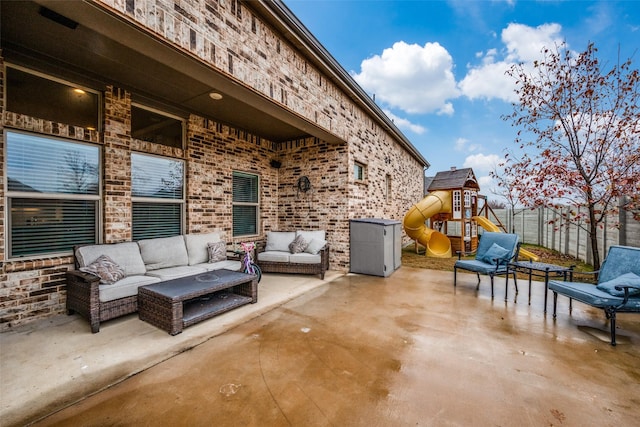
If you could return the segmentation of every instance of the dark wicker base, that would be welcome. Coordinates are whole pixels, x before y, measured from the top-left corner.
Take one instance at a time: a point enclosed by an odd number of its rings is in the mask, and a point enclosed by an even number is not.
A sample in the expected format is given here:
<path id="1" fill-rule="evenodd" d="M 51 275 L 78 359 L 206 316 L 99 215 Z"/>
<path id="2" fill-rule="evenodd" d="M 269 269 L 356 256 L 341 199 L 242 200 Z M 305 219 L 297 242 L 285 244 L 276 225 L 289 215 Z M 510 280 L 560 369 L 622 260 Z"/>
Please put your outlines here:
<path id="1" fill-rule="evenodd" d="M 186 327 L 246 304 L 257 302 L 257 276 L 224 270 L 218 270 L 214 273 L 220 275 L 220 279 L 212 282 L 197 281 L 202 274 L 187 277 L 152 285 L 139 287 L 138 294 L 139 318 L 173 335 L 180 333 Z M 195 286 L 184 286 L 188 284 Z"/>
<path id="2" fill-rule="evenodd" d="M 136 312 L 138 308 L 137 295 L 106 302 L 99 302 L 99 278 L 93 275 L 75 270 L 66 272 L 67 285 L 66 287 L 67 293 L 66 306 L 68 314 L 72 314 L 76 313 L 89 321 L 93 333 L 99 332 L 101 322 Z"/>
<path id="3" fill-rule="evenodd" d="M 321 279 L 324 279 L 325 272 L 329 269 L 329 245 L 327 244 L 319 253 L 321 256 L 321 262 L 317 264 L 311 264 L 263 261 L 258 260 L 257 263 L 263 273 L 280 273 L 303 274 L 319 275 Z"/>

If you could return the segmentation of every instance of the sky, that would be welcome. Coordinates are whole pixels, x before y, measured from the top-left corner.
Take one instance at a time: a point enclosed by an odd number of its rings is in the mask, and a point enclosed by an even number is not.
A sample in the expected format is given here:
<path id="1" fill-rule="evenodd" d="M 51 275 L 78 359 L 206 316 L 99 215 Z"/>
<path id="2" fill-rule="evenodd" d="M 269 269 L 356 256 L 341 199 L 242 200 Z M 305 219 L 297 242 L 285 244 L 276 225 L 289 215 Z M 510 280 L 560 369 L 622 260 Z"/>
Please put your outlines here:
<path id="1" fill-rule="evenodd" d="M 371 0 L 284 0 L 285 4 L 335 59 L 376 102 L 432 166 L 425 173 L 429 177 L 453 167 L 471 167 L 479 181 L 481 193 L 491 197 L 498 191 L 489 174 L 506 154 L 506 149 L 517 150 L 514 140 L 518 129 L 501 117 L 513 111 L 515 82 L 504 73 L 514 63 L 531 63 L 539 57 L 542 48 L 565 42 L 572 51 L 583 52 L 591 41 L 598 50 L 598 57 L 608 70 L 620 60 L 632 59 L 634 68 L 640 68 L 640 0 L 615 1 L 495 0 L 417 0 L 407 1 Z"/>

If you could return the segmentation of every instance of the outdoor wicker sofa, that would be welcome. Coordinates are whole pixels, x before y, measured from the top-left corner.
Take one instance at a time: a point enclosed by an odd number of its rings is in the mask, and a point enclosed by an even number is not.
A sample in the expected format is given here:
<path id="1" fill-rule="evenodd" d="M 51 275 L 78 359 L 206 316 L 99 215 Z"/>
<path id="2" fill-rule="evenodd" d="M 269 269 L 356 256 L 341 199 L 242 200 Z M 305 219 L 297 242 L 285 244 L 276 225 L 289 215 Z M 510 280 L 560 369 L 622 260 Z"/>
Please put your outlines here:
<path id="1" fill-rule="evenodd" d="M 257 246 L 257 262 L 263 273 L 286 273 L 319 275 L 322 280 L 329 267 L 329 245 L 326 240 L 326 232 L 322 230 L 307 231 L 298 230 L 296 231 L 271 231 L 267 232 L 266 242 L 260 242 Z"/>
<path id="2" fill-rule="evenodd" d="M 242 268 L 240 260 L 222 259 L 227 256 L 219 256 L 220 248 L 227 246 L 221 241 L 219 232 L 212 233 L 192 234 L 163 238 L 141 240 L 137 242 L 128 242 L 78 246 L 74 248 L 74 257 L 75 269 L 66 272 L 66 287 L 67 293 L 66 306 L 68 314 L 76 313 L 88 320 L 93 333 L 99 332 L 101 322 L 138 311 L 138 287 L 223 268 L 238 271 Z M 217 249 L 218 257 L 214 259 L 209 258 L 213 250 L 209 247 Z"/>

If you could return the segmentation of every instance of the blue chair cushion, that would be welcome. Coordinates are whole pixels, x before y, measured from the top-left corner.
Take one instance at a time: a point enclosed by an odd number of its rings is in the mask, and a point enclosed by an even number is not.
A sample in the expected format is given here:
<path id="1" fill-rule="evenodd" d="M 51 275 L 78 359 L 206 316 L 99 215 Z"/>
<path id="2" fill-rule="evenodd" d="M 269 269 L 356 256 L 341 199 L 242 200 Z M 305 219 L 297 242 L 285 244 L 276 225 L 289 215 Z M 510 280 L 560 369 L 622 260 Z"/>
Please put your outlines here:
<path id="1" fill-rule="evenodd" d="M 512 251 L 505 248 L 501 246 L 494 242 L 491 247 L 485 252 L 483 257 L 477 260 L 494 265 L 496 264 L 496 258 L 499 264 L 502 264 L 508 260 L 511 256 Z"/>
<path id="2" fill-rule="evenodd" d="M 549 289 L 556 292 L 583 303 L 599 308 L 619 306 L 623 302 L 623 298 L 614 296 L 607 292 L 600 290 L 593 284 L 578 282 L 568 282 L 551 280 L 549 283 Z M 629 300 L 622 311 L 635 311 L 640 310 L 640 298 L 634 298 Z"/>
<path id="3" fill-rule="evenodd" d="M 482 261 L 476 260 L 458 260 L 454 265 L 455 268 L 458 268 L 483 274 L 497 273 L 498 274 L 507 272 L 506 265 L 502 265 L 497 268 L 495 264 L 489 264 Z"/>
<path id="4" fill-rule="evenodd" d="M 629 273 L 623 274 L 611 280 L 597 284 L 597 289 L 608 293 L 614 296 L 624 297 L 624 290 L 619 290 L 615 289 L 615 286 L 624 285 L 629 285 L 638 286 L 638 288 L 629 288 L 629 296 L 640 295 L 640 276 L 639 276 L 631 272 Z"/>
<path id="5" fill-rule="evenodd" d="M 483 260 L 487 252 L 495 244 L 496 244 L 508 250 L 512 250 L 510 256 L 514 255 L 517 248 L 518 236 L 515 234 L 496 232 L 484 232 L 481 237 L 476 252 L 476 260 Z"/>

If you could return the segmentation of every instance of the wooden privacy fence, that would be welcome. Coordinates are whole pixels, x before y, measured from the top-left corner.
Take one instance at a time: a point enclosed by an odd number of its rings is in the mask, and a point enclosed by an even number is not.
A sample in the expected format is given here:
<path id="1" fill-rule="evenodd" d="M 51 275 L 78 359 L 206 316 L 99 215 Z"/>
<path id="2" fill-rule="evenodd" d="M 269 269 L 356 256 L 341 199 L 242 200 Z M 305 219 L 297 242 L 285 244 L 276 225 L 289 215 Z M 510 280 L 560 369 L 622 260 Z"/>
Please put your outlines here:
<path id="1" fill-rule="evenodd" d="M 570 224 L 566 222 L 562 223 L 560 211 L 547 208 L 537 208 L 533 209 L 493 209 L 490 215 L 495 214 L 495 218 L 488 218 L 497 225 L 500 221 L 508 232 L 517 233 L 523 243 L 534 244 L 556 250 L 561 253 L 575 257 L 589 264 L 593 264 L 588 231 L 584 224 Z M 640 222 L 635 220 L 632 214 L 621 209 L 618 217 L 607 217 L 602 228 L 598 229 L 597 238 L 600 255 L 602 261 L 611 245 L 620 245 L 640 247 Z M 549 220 L 556 220 L 555 224 L 549 224 Z M 570 208 L 566 206 L 565 213 L 569 212 Z M 586 212 L 586 207 L 581 209 Z"/>

